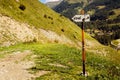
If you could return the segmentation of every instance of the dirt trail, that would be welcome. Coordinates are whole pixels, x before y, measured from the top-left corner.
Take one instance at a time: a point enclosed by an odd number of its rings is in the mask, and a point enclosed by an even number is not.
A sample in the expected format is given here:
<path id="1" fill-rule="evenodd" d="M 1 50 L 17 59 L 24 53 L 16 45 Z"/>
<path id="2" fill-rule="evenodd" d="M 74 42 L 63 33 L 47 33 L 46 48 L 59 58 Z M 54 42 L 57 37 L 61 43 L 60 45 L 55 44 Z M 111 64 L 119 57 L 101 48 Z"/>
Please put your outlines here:
<path id="1" fill-rule="evenodd" d="M 27 69 L 28 69 L 34 65 L 35 64 L 31 61 L 25 60 L 23 60 L 26 56 L 31 54 L 32 53 L 28 50 L 27 50 L 23 52 L 15 52 L 12 54 L 11 54 L 5 58 L 0 60 L 0 80 L 30 80 L 34 78 L 35 76 L 34 75 L 29 73 Z"/>

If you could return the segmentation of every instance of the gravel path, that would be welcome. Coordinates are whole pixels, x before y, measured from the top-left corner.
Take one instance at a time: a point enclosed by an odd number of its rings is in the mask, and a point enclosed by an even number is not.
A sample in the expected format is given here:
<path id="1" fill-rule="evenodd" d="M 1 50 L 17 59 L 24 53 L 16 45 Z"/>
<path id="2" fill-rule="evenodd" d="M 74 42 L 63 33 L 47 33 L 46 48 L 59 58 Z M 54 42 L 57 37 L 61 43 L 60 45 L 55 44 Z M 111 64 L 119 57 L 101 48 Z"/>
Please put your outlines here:
<path id="1" fill-rule="evenodd" d="M 23 52 L 15 52 L 12 54 L 3 59 L 0 60 L 0 80 L 30 80 L 34 78 L 35 76 L 34 75 L 29 73 L 27 69 L 28 69 L 34 65 L 34 63 L 32 61 L 24 60 L 23 59 L 32 52 L 29 51 L 27 50 Z"/>

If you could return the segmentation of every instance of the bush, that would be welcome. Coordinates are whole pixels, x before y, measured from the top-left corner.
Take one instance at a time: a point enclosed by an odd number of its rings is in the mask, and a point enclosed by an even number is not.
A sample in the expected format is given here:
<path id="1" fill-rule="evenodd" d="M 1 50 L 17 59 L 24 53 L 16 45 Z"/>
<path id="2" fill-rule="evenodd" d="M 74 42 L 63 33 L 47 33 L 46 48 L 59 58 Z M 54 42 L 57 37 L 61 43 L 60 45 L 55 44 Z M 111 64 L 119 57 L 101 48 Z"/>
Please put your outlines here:
<path id="1" fill-rule="evenodd" d="M 20 4 L 19 9 L 21 9 L 23 11 L 27 8 L 22 4 Z"/>
<path id="2" fill-rule="evenodd" d="M 61 29 L 62 32 L 64 32 L 64 29 Z"/>
<path id="3" fill-rule="evenodd" d="M 113 11 L 109 12 L 109 15 L 115 15 L 115 13 L 116 12 Z"/>

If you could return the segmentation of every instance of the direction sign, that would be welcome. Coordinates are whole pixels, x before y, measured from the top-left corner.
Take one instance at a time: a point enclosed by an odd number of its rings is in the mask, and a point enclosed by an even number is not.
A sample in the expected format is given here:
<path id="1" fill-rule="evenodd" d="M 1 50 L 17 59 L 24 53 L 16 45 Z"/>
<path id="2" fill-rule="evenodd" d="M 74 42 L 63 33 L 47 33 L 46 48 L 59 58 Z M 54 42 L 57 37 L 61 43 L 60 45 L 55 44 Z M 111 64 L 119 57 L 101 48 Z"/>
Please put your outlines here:
<path id="1" fill-rule="evenodd" d="M 76 15 L 71 19 L 74 20 L 76 22 L 83 22 L 83 18 L 85 22 L 90 22 L 90 15 L 88 14 L 84 14 L 86 15 Z"/>

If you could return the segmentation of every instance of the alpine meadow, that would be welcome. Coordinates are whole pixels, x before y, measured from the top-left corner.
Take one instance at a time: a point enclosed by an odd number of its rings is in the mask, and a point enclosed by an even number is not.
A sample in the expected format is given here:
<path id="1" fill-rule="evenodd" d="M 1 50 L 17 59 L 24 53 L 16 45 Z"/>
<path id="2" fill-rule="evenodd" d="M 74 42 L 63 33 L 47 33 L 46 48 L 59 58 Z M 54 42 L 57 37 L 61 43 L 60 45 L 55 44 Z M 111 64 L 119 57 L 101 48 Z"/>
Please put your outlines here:
<path id="1" fill-rule="evenodd" d="M 87 33 L 85 33 L 85 43 L 86 63 L 85 61 L 86 68 L 86 72 L 87 76 L 83 76 L 82 73 L 82 41 L 81 28 L 74 23 L 69 19 L 58 13 L 57 13 L 48 7 L 44 4 L 37 0 L 0 0 L 0 80 L 120 80 L 120 51 L 110 47 L 111 46 L 101 44 Z M 118 41 L 113 41 L 113 43 L 118 43 Z M 109 17 L 110 18 L 113 16 Z"/>

